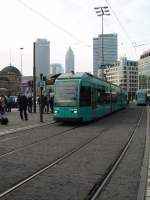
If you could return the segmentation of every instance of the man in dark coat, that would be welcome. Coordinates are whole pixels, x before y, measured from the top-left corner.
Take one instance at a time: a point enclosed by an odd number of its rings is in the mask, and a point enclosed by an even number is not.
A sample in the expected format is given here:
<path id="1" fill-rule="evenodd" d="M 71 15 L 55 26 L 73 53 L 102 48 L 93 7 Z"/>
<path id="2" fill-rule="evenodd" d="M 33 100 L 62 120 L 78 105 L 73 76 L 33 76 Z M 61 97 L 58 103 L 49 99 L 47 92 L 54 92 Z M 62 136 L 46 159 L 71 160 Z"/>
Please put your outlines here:
<path id="1" fill-rule="evenodd" d="M 25 120 L 28 120 L 27 111 L 28 100 L 26 96 L 23 94 L 21 95 L 19 95 L 17 100 L 19 108 L 21 120 L 23 120 L 25 117 Z M 24 113 L 24 118 L 23 116 Z"/>
<path id="2" fill-rule="evenodd" d="M 54 102 L 54 96 L 51 96 L 50 99 L 50 105 L 51 111 L 53 114 L 53 110 L 54 104 L 53 106 Z"/>

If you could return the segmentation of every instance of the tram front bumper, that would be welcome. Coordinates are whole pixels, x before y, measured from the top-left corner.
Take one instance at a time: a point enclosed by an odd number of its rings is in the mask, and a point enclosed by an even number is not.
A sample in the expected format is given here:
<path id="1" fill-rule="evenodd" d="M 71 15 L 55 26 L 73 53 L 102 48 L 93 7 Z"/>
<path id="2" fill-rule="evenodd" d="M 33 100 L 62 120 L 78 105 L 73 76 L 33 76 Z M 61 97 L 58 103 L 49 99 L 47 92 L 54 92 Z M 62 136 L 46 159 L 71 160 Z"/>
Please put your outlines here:
<path id="1" fill-rule="evenodd" d="M 78 111 L 77 108 L 67 108 L 69 109 L 64 108 L 58 109 L 60 108 L 56 108 L 55 110 L 54 108 L 54 119 L 57 121 L 71 121 L 73 122 L 78 121 L 82 121 L 82 117 L 80 116 Z"/>

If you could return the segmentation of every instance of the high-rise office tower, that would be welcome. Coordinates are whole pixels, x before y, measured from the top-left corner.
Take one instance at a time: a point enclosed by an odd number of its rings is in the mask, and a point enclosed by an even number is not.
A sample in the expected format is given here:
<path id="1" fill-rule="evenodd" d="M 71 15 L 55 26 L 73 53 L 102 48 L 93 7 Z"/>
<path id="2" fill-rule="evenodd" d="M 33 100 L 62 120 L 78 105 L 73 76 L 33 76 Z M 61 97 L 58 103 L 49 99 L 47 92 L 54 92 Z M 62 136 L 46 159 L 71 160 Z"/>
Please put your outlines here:
<path id="1" fill-rule="evenodd" d="M 36 75 L 39 77 L 42 72 L 43 76 L 48 76 L 49 74 L 50 58 L 50 42 L 48 40 L 44 39 L 37 39 L 37 41 L 35 43 L 35 61 L 36 71 Z"/>
<path id="2" fill-rule="evenodd" d="M 65 59 L 65 72 L 68 73 L 72 72 L 73 71 L 74 73 L 74 54 L 70 46 L 66 54 Z"/>
<path id="3" fill-rule="evenodd" d="M 115 63 L 116 62 L 117 62 L 118 53 L 117 44 L 117 34 L 105 34 L 101 35 L 100 33 L 97 38 L 93 38 L 93 74 L 97 76 L 98 69 L 99 69 L 105 66 L 106 65 L 110 65 Z M 102 41 L 103 39 L 103 43 Z"/>

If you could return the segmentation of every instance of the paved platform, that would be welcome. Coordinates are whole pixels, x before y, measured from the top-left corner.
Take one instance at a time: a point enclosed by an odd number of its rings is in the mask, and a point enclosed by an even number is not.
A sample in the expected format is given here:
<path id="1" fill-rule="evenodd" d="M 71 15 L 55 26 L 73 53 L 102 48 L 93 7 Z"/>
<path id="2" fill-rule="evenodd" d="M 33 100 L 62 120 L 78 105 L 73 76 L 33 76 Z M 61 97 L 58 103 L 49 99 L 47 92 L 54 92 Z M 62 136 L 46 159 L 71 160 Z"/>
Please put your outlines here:
<path id="1" fill-rule="evenodd" d="M 11 132 L 15 132 L 15 131 L 24 129 L 34 127 L 41 126 L 47 123 L 49 123 L 53 121 L 53 118 L 52 113 L 44 113 L 43 116 L 43 122 L 40 122 L 40 114 L 39 112 L 33 113 L 28 113 L 28 119 L 27 121 L 25 120 L 22 121 L 20 118 L 19 111 L 16 109 L 12 109 L 12 112 L 6 113 L 7 118 L 8 116 L 9 123 L 6 125 L 1 125 L 0 123 L 0 135 L 3 135 Z"/>

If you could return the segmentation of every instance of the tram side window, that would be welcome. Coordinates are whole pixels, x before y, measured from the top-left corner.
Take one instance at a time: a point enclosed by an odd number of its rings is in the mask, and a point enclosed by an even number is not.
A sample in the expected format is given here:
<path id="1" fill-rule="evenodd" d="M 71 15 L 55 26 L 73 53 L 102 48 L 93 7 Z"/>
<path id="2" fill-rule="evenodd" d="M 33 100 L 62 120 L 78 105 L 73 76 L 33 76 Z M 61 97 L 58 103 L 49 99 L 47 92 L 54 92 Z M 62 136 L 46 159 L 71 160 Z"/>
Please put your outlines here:
<path id="1" fill-rule="evenodd" d="M 112 103 L 116 103 L 117 101 L 117 93 L 113 92 L 112 93 Z"/>
<path id="2" fill-rule="evenodd" d="M 96 88 L 92 88 L 92 99 L 91 97 L 92 101 L 91 104 L 93 109 L 95 109 L 97 105 L 97 97 L 98 93 Z"/>
<path id="3" fill-rule="evenodd" d="M 81 85 L 80 92 L 80 106 L 91 106 L 91 88 L 90 87 L 82 86 Z"/>
<path id="4" fill-rule="evenodd" d="M 97 100 L 98 104 L 101 104 L 101 90 L 99 88 L 97 91 Z"/>
<path id="5" fill-rule="evenodd" d="M 106 90 L 105 89 L 105 88 L 101 89 L 98 89 L 98 104 L 102 105 L 106 104 L 110 104 L 110 92 Z"/>
<path id="6" fill-rule="evenodd" d="M 101 104 L 106 104 L 107 102 L 106 93 L 105 89 L 102 89 L 101 92 L 101 96 L 100 100 Z"/>

